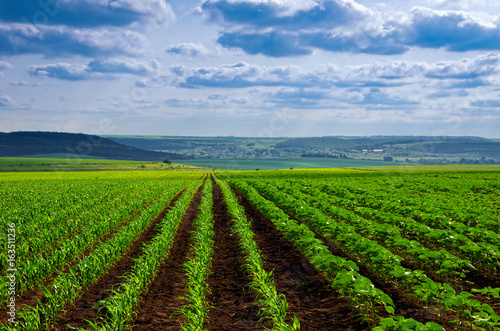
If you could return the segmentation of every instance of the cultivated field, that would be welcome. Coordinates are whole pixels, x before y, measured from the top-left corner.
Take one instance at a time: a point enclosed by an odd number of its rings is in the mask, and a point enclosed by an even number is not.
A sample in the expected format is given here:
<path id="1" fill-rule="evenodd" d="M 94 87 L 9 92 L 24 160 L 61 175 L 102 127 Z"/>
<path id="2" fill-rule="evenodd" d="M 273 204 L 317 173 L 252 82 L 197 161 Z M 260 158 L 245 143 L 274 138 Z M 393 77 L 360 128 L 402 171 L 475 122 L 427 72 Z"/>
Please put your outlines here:
<path id="1" fill-rule="evenodd" d="M 5 234 L 0 257 L 1 330 L 264 330 L 500 330 L 500 170 L 453 171 L 449 168 L 443 171 L 304 170 L 233 172 L 144 171 L 47 173 L 3 173 L 0 177 L 0 226 Z"/>

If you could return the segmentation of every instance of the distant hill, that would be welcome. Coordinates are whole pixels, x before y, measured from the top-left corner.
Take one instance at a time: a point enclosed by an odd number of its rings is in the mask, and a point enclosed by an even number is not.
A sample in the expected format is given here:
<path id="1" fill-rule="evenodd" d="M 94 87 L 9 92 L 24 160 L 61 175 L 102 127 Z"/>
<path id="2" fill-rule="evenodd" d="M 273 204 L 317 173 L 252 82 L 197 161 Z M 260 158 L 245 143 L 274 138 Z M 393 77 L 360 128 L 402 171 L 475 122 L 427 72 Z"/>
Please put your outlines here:
<path id="1" fill-rule="evenodd" d="M 472 144 L 475 148 L 482 147 L 486 143 L 490 143 L 489 147 L 496 146 L 500 146 L 488 139 L 477 137 L 449 137 L 445 136 L 441 137 L 419 136 L 376 136 L 372 137 L 318 137 L 296 138 L 291 138 L 276 144 L 275 148 L 281 149 L 288 148 L 295 148 L 330 149 L 343 150 L 367 148 L 387 148 L 387 146 L 417 144 L 421 143 L 432 144 L 442 144 L 446 143 L 455 144 Z"/>
<path id="2" fill-rule="evenodd" d="M 105 136 L 113 141 L 130 146 L 147 150 L 181 154 L 190 159 L 223 159 L 238 158 L 236 159 L 267 157 L 342 157 L 352 159 L 365 159 L 374 160 L 393 159 L 394 161 L 424 164 L 493 164 L 500 163 L 500 140 L 467 136 L 335 136 L 292 138 L 284 137 L 263 138 L 249 137 L 201 137 L 167 136 Z"/>
<path id="3" fill-rule="evenodd" d="M 148 161 L 161 161 L 166 158 L 180 160 L 186 156 L 173 153 L 168 153 L 149 151 L 121 144 L 113 141 L 109 139 L 93 135 L 69 133 L 47 132 L 13 132 L 11 133 L 0 133 L 0 156 L 4 157 L 23 156 L 42 154 L 65 153 L 108 158 L 109 159 L 127 160 Z"/>

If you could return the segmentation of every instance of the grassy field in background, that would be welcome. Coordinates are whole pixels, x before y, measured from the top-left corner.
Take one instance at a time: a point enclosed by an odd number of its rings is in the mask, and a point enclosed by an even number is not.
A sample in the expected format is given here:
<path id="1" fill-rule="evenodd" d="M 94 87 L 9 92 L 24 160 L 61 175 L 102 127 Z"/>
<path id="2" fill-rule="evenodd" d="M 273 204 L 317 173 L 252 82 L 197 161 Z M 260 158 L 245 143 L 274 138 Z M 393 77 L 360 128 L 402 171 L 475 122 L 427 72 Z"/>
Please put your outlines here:
<path id="1" fill-rule="evenodd" d="M 395 165 L 394 162 L 375 161 L 365 160 L 340 159 L 328 158 L 250 158 L 248 159 L 207 159 L 181 160 L 177 162 L 194 166 L 209 168 L 215 168 L 223 170 L 254 170 L 258 169 L 263 170 L 288 169 L 292 168 L 297 169 L 301 168 L 305 169 L 318 168 L 335 168 L 358 167 L 374 167 Z"/>
<path id="2" fill-rule="evenodd" d="M 113 160 L 98 158 L 83 158 L 79 155 L 62 155 L 58 158 L 56 154 L 49 158 L 40 156 L 36 157 L 0 157 L 0 172 L 19 172 L 42 171 L 80 171 L 127 170 L 184 170 L 191 169 L 196 170 L 197 167 L 186 165 L 173 163 L 169 165 L 161 162 L 139 161 Z"/>
<path id="3" fill-rule="evenodd" d="M 364 160 L 315 158 L 262 158 L 240 159 L 210 159 L 180 160 L 169 165 L 161 162 L 114 160 L 99 158 L 89 158 L 78 155 L 52 154 L 50 155 L 38 155 L 34 157 L 0 157 L 0 172 L 61 171 L 103 171 L 108 170 L 112 171 L 135 170 L 207 170 L 211 169 L 224 170 L 250 170 L 303 169 L 353 168 L 357 170 L 378 171 L 449 171 L 500 170 L 500 165 L 415 165 L 391 162 Z"/>
<path id="4" fill-rule="evenodd" d="M 396 166 L 391 166 L 369 167 L 358 167 L 357 170 L 382 171 L 392 172 L 405 171 L 500 171 L 500 165 L 400 165 Z"/>

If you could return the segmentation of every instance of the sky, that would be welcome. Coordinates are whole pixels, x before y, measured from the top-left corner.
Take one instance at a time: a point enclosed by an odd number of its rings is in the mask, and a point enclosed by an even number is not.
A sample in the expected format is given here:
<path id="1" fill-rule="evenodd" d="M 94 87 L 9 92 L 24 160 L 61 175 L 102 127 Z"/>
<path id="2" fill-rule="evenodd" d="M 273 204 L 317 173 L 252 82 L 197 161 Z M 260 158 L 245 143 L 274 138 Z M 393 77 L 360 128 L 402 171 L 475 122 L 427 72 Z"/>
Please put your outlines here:
<path id="1" fill-rule="evenodd" d="M 486 0 L 411 0 L 405 1 L 349 0 L 0 0 L 0 131 L 51 131 L 111 135 L 233 136 L 266 137 L 403 135 L 500 137 L 500 3 Z"/>

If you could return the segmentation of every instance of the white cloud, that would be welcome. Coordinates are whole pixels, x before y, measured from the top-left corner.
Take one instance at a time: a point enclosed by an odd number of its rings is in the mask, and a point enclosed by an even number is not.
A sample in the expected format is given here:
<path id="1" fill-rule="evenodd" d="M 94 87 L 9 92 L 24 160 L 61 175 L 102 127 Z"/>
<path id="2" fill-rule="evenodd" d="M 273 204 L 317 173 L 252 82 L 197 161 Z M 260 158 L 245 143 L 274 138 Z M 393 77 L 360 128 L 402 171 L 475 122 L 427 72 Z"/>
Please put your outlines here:
<path id="1" fill-rule="evenodd" d="M 197 57 L 202 58 L 207 58 L 216 54 L 215 51 L 209 49 L 200 43 L 178 43 L 180 44 L 173 45 L 168 48 L 164 51 L 170 54 L 179 55 L 184 57 L 195 58 Z"/>
<path id="2" fill-rule="evenodd" d="M 16 103 L 9 95 L 5 94 L 0 94 L 0 107 L 4 107 L 17 105 L 16 104 Z"/>
<path id="3" fill-rule="evenodd" d="M 117 75 L 122 74 L 129 74 L 141 76 L 154 76 L 161 65 L 156 61 L 151 61 L 147 63 L 133 59 L 121 59 L 113 58 L 104 60 L 93 60 L 87 65 L 64 63 L 63 62 L 45 65 L 35 65 L 28 67 L 28 73 L 32 76 L 40 76 L 72 81 L 83 80 L 107 78 L 113 78 Z"/>
<path id="4" fill-rule="evenodd" d="M 135 56 L 144 54 L 148 44 L 147 40 L 142 34 L 128 30 L 96 29 L 76 29 L 63 26 L 52 26 L 21 24 L 0 24 L 0 55 L 39 54 L 53 57 L 58 56 L 81 55 L 91 57 L 96 56 L 125 55 Z"/>
<path id="5" fill-rule="evenodd" d="M 192 68 L 182 65 L 169 67 L 169 77 L 171 83 L 181 87 L 192 88 L 209 87 L 226 88 L 243 88 L 255 86 L 276 86 L 330 88 L 334 86 L 340 87 L 387 86 L 387 87 L 404 85 L 408 82 L 424 82 L 428 79 L 452 79 L 454 84 L 458 80 L 485 79 L 497 73 L 497 66 L 500 61 L 500 57 L 495 54 L 489 54 L 470 59 L 466 58 L 458 61 L 449 61 L 432 64 L 416 61 L 391 61 L 355 66 L 349 66 L 341 68 L 331 65 L 323 65 L 309 70 L 296 65 L 276 66 L 268 66 L 256 65 L 242 62 L 232 65 L 226 65 L 215 67 L 206 67 Z"/>
<path id="6" fill-rule="evenodd" d="M 429 68 L 426 72 L 427 77 L 443 79 L 449 78 L 464 79 L 472 79 L 480 77 L 487 77 L 498 72 L 498 65 L 500 61 L 500 57 L 496 54 L 488 54 L 472 59 L 465 58 L 460 61 L 451 61 L 441 62 Z"/>

